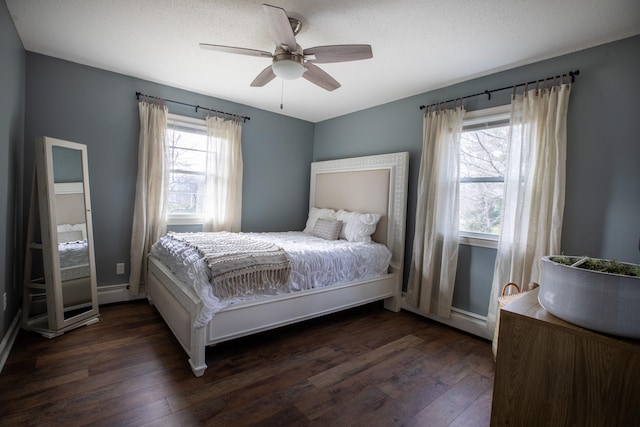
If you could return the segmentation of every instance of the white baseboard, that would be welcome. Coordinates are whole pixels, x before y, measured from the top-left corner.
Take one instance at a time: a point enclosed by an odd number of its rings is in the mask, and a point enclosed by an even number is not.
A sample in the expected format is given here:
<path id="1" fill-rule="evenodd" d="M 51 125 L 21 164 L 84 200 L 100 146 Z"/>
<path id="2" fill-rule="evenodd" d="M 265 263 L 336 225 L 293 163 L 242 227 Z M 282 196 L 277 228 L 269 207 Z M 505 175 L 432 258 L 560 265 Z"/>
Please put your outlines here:
<path id="1" fill-rule="evenodd" d="M 146 293 L 140 292 L 135 296 L 130 293 L 129 288 L 129 284 L 123 284 L 100 286 L 97 287 L 98 299 L 98 304 L 101 305 L 122 302 L 146 298 Z"/>
<path id="2" fill-rule="evenodd" d="M 423 312 L 406 302 L 405 298 L 403 295 L 402 308 L 413 313 L 420 315 L 463 331 L 491 341 L 493 334 L 487 330 L 486 321 L 486 317 L 485 317 L 456 308 L 452 307 L 451 315 L 449 319 L 443 318 L 437 315 Z"/>
<path id="3" fill-rule="evenodd" d="M 20 326 L 22 311 L 23 310 L 19 309 L 10 326 L 7 332 L 0 343 L 0 371 L 1 373 L 17 336 Z"/>

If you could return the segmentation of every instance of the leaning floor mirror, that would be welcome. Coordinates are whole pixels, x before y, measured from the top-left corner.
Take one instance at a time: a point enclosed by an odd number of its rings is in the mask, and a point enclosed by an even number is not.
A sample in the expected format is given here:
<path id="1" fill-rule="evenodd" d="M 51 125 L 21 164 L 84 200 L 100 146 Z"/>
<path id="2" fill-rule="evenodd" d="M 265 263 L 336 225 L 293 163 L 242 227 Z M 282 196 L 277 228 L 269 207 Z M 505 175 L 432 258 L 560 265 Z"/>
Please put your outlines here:
<path id="1" fill-rule="evenodd" d="M 36 138 L 36 163 L 28 229 L 27 253 L 25 259 L 25 275 L 23 309 L 23 327 L 40 333 L 50 339 L 71 329 L 97 322 L 99 314 L 98 309 L 92 223 L 88 173 L 87 150 L 85 145 L 47 137 Z"/>

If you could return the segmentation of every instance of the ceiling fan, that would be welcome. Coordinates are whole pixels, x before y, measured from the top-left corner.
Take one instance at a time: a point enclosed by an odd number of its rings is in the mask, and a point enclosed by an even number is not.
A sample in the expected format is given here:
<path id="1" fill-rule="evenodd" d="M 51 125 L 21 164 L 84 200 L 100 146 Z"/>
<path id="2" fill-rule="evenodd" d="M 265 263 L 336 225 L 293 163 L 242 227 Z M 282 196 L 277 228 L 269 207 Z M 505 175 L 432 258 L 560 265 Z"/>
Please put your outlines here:
<path id="1" fill-rule="evenodd" d="M 288 81 L 302 77 L 324 89 L 332 91 L 342 86 L 334 78 L 314 64 L 331 63 L 353 61 L 372 58 L 371 46 L 363 44 L 334 45 L 320 46 L 303 49 L 297 43 L 295 37 L 303 26 L 299 20 L 288 17 L 285 10 L 279 7 L 263 4 L 263 11 L 268 27 L 270 36 L 276 46 L 274 53 L 251 49 L 211 44 L 200 43 L 201 48 L 221 52 L 271 58 L 273 63 L 263 70 L 251 83 L 251 87 L 261 87 L 273 80 L 276 76 Z"/>

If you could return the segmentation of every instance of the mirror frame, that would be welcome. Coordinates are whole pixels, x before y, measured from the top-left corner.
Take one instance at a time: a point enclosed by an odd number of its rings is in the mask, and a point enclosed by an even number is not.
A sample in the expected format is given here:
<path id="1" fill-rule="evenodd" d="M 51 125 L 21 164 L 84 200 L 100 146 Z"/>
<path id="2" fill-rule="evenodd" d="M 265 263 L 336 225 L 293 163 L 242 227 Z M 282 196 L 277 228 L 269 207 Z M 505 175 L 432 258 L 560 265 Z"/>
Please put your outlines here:
<path id="1" fill-rule="evenodd" d="M 41 235 L 43 246 L 43 257 L 45 281 L 47 285 L 47 305 L 49 329 L 57 331 L 67 328 L 87 319 L 98 315 L 98 303 L 93 234 L 89 184 L 87 149 L 86 145 L 47 137 L 41 137 L 36 141 L 39 146 L 36 152 L 36 175 L 40 209 Z M 88 256 L 91 303 L 90 309 L 65 319 L 60 259 L 58 248 L 57 214 L 54 175 L 53 150 L 55 146 L 81 151 L 81 156 L 86 232 Z"/>

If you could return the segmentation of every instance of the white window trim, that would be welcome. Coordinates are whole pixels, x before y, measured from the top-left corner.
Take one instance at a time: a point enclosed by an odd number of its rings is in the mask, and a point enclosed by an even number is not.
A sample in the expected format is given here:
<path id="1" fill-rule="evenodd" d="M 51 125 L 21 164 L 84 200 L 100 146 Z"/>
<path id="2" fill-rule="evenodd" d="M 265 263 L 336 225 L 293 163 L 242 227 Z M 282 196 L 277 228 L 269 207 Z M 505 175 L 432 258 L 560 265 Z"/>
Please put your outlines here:
<path id="1" fill-rule="evenodd" d="M 195 118 L 169 113 L 167 117 L 167 126 L 176 125 L 189 127 L 206 133 L 207 131 L 206 121 L 203 119 Z"/>
<path id="2" fill-rule="evenodd" d="M 203 119 L 195 118 L 169 113 L 167 117 L 167 126 L 168 128 L 173 125 L 180 127 L 184 127 L 207 133 L 206 121 Z M 204 223 L 204 219 L 203 215 L 187 214 L 167 214 L 167 225 L 201 225 Z"/>
<path id="3" fill-rule="evenodd" d="M 498 121 L 503 121 L 506 117 L 508 120 L 511 109 L 510 103 L 505 105 L 478 110 L 466 112 L 463 121 L 463 132 L 465 126 L 469 126 L 487 122 Z M 497 249 L 498 245 L 499 235 L 464 231 L 459 231 L 459 244 L 477 247 L 481 247 L 493 249 Z"/>
<path id="4" fill-rule="evenodd" d="M 167 215 L 167 225 L 202 225 L 204 221 L 203 216 L 201 215 L 176 214 L 175 214 Z"/>
<path id="5" fill-rule="evenodd" d="M 462 231 L 460 231 L 459 238 L 459 244 L 477 247 L 481 247 L 493 249 L 497 249 L 498 245 L 499 236 L 495 235 Z"/>
<path id="6" fill-rule="evenodd" d="M 509 103 L 505 105 L 499 106 L 478 110 L 470 111 L 465 113 L 463 120 L 463 127 L 480 123 L 493 121 L 504 120 L 505 116 L 510 114 L 511 107 Z"/>

